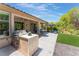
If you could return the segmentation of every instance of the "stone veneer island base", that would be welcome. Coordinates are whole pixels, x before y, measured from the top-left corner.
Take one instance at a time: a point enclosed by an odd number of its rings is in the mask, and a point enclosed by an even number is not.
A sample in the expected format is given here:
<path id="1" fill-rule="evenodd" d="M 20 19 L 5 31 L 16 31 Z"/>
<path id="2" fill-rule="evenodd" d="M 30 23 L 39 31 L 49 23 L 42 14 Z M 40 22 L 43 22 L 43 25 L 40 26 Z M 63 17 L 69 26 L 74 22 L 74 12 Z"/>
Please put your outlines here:
<path id="1" fill-rule="evenodd" d="M 34 34 L 32 34 L 32 36 L 25 35 L 21 35 L 19 38 L 20 42 L 19 40 L 20 44 L 19 42 L 19 47 L 18 51 L 22 53 L 22 54 L 26 56 L 30 56 L 38 49 L 39 41 L 39 36 Z"/>

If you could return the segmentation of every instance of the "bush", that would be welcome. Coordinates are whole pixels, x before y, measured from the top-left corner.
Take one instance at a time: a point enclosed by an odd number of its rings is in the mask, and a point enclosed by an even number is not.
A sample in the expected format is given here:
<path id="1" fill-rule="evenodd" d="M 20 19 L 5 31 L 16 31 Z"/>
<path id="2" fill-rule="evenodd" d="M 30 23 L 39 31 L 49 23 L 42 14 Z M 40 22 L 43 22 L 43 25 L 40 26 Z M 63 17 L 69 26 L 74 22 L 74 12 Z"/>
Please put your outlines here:
<path id="1" fill-rule="evenodd" d="M 58 30 L 56 26 L 55 27 L 54 25 L 53 30 L 57 30 L 56 31 Z"/>
<path id="2" fill-rule="evenodd" d="M 74 30 L 75 29 L 68 29 L 68 33 L 69 31 L 72 35 L 74 31 Z"/>
<path id="3" fill-rule="evenodd" d="M 48 32 L 51 32 L 52 31 L 52 27 L 48 26 L 47 29 Z"/>
<path id="4" fill-rule="evenodd" d="M 77 30 L 77 35 L 79 35 L 79 30 Z"/>
<path id="5" fill-rule="evenodd" d="M 79 30 L 75 30 L 73 33 L 73 34 L 78 35 L 79 35 Z"/>

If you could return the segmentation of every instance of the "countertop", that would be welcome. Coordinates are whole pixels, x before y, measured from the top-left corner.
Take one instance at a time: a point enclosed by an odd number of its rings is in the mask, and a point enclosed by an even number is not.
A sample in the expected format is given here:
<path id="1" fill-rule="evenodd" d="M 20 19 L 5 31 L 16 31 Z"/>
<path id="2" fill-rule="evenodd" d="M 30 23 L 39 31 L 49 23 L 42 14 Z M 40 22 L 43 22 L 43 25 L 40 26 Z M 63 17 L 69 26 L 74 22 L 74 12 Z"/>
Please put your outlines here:
<path id="1" fill-rule="evenodd" d="M 10 36 L 0 35 L 0 39 L 6 38 Z"/>
<path id="2" fill-rule="evenodd" d="M 32 36 L 24 35 L 20 35 L 19 37 L 28 39 L 32 38 L 39 35 L 33 34 L 32 34 Z"/>

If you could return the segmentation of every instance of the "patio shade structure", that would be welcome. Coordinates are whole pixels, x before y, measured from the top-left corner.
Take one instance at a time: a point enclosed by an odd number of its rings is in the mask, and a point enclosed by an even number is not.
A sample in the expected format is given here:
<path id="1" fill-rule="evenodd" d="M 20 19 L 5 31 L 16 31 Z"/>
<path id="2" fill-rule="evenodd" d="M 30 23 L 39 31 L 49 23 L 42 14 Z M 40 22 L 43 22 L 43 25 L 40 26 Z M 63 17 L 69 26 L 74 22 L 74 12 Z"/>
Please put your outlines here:
<path id="1" fill-rule="evenodd" d="M 29 14 L 15 8 L 5 4 L 0 4 L 0 10 L 3 11 L 7 12 L 9 15 L 9 33 L 10 35 L 14 32 L 15 28 L 15 22 L 20 22 L 24 23 L 23 28 L 24 29 L 28 31 L 35 32 L 33 31 L 37 31 L 37 33 L 40 33 L 40 30 L 44 24 L 46 26 L 47 23 L 49 23 L 43 20 L 41 20 L 41 19 Z M 35 28 L 36 28 L 36 29 L 35 30 Z M 47 28 L 46 27 L 46 29 L 47 29 Z"/>
<path id="2" fill-rule="evenodd" d="M 11 35 L 15 32 L 13 31 L 20 30 L 25 30 L 29 32 L 40 34 L 40 28 L 41 30 L 44 26 L 46 31 L 47 30 L 47 26 L 48 22 L 45 21 L 40 19 L 40 18 L 34 16 L 24 12 L 15 8 L 5 4 L 0 3 L 0 48 L 1 48 L 8 45 L 12 43 L 12 39 L 15 39 L 11 37 L 13 36 Z"/>

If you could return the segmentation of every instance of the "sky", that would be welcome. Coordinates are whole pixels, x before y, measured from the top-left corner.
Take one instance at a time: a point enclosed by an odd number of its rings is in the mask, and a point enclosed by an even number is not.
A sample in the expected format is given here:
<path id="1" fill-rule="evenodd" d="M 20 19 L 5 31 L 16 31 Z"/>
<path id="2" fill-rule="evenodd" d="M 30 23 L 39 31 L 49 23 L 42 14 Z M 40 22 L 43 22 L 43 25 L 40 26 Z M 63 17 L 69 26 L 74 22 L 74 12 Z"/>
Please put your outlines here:
<path id="1" fill-rule="evenodd" d="M 71 9 L 75 7 L 79 8 L 79 4 L 77 3 L 11 3 L 7 4 L 9 5 L 23 11 L 37 17 L 41 19 L 49 22 L 53 21 L 54 22 L 58 22 L 61 16 L 63 15 Z"/>

